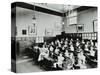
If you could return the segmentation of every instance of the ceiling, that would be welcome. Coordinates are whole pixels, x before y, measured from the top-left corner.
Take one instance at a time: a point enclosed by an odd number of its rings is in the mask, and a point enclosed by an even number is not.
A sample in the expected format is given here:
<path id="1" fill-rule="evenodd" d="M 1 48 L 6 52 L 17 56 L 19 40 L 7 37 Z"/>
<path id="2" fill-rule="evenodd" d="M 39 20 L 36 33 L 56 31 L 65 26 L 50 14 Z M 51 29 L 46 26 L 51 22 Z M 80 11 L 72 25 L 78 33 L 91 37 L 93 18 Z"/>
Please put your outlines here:
<path id="1" fill-rule="evenodd" d="M 64 13 L 67 12 L 69 9 L 75 9 L 75 8 L 79 8 L 80 6 L 76 6 L 76 5 L 64 5 L 64 4 L 33 3 L 31 2 L 31 3 L 17 2 L 17 3 L 15 3 L 15 5 L 19 6 L 19 7 L 22 7 L 22 8 L 20 8 L 17 10 L 17 13 L 20 13 L 21 14 L 22 13 L 23 14 L 24 13 L 24 14 L 27 14 L 30 13 L 31 11 L 33 11 L 33 8 L 34 8 L 34 4 L 35 6 L 38 7 L 36 10 L 42 11 L 41 12 L 49 13 L 49 14 L 58 15 L 58 16 L 62 16 L 62 13 Z M 31 10 L 27 10 L 27 9 L 31 9 Z M 46 9 L 48 9 L 47 11 Z M 39 8 L 39 7 L 41 7 Z M 44 9 L 43 9 L 44 8 Z M 13 11 L 13 10 L 12 11 Z"/>
<path id="2" fill-rule="evenodd" d="M 14 2 L 16 3 L 12 3 L 12 10 L 11 10 L 14 15 L 16 13 L 15 10 L 16 12 L 15 8 L 13 7 L 20 7 L 19 11 L 18 9 L 17 12 L 17 13 L 21 13 L 24 14 L 22 13 L 27 14 L 34 10 L 34 5 L 35 7 L 35 11 L 41 12 L 54 15 L 61 16 L 61 18 L 63 14 L 64 16 L 66 12 L 71 9 L 71 10 L 76 9 L 78 10 L 76 11 L 81 11 L 86 9 L 93 8 L 88 6 L 84 6 L 70 5 L 59 4 L 55 4 L 41 3 L 34 3 L 30 2 L 32 3 L 18 2 Z"/>
<path id="3" fill-rule="evenodd" d="M 30 4 L 38 6 L 49 9 L 54 10 L 60 12 L 66 12 L 70 9 L 74 9 L 79 7 L 81 6 L 74 5 L 70 5 L 58 4 L 54 4 L 42 3 L 28 3 Z"/>

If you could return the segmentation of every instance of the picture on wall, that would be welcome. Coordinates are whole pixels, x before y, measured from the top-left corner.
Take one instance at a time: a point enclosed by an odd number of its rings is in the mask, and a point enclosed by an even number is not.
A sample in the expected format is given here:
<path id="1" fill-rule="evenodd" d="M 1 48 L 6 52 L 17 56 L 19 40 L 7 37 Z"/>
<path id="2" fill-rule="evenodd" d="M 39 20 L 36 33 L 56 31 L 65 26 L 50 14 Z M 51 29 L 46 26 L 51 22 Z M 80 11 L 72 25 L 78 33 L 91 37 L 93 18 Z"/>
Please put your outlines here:
<path id="1" fill-rule="evenodd" d="M 93 32 L 97 32 L 98 27 L 97 26 L 98 20 L 93 20 Z"/>
<path id="2" fill-rule="evenodd" d="M 23 29 L 25 30 L 22 30 L 22 35 L 26 35 L 27 34 L 27 30 Z"/>
<path id="3" fill-rule="evenodd" d="M 37 36 L 36 39 L 36 43 L 43 43 L 44 41 L 44 40 L 43 36 Z"/>
<path id="4" fill-rule="evenodd" d="M 36 34 L 36 25 L 34 23 L 32 26 L 31 24 L 28 28 L 28 33 L 29 35 Z"/>
<path id="5" fill-rule="evenodd" d="M 84 31 L 84 24 L 78 24 L 76 25 L 77 29 L 77 33 L 78 32 Z"/>
<path id="6" fill-rule="evenodd" d="M 45 36 L 52 36 L 53 34 L 53 29 L 49 28 L 46 28 L 45 31 Z"/>

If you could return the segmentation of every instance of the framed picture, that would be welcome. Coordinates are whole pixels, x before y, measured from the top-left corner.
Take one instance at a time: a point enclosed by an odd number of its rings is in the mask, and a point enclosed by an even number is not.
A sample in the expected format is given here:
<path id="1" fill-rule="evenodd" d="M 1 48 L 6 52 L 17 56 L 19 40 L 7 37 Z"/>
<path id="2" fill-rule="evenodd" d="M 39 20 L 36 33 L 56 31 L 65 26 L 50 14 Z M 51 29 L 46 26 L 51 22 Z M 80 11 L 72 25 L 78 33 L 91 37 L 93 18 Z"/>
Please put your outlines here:
<path id="1" fill-rule="evenodd" d="M 45 36 L 52 36 L 53 34 L 53 29 L 49 28 L 46 28 L 45 31 Z"/>
<path id="2" fill-rule="evenodd" d="M 77 32 L 81 32 L 84 31 L 84 24 L 77 24 L 76 28 L 77 30 Z"/>
<path id="3" fill-rule="evenodd" d="M 93 20 L 93 32 L 97 32 L 97 21 L 98 23 L 97 19 L 95 20 Z"/>
<path id="4" fill-rule="evenodd" d="M 27 30 L 23 29 L 22 31 L 22 35 L 27 35 Z"/>
<path id="5" fill-rule="evenodd" d="M 34 23 L 32 26 L 31 24 L 28 28 L 28 31 L 29 35 L 32 34 L 36 34 L 36 25 Z"/>
<path id="6" fill-rule="evenodd" d="M 44 40 L 43 36 L 37 36 L 36 39 L 36 43 L 43 43 L 44 41 Z"/>

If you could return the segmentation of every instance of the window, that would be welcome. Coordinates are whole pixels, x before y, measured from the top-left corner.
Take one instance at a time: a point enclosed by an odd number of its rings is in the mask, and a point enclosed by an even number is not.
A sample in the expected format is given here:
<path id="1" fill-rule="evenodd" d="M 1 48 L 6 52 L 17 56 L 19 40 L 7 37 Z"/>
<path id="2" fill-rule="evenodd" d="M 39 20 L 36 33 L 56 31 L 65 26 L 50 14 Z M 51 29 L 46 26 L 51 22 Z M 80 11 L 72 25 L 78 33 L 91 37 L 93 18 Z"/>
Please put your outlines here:
<path id="1" fill-rule="evenodd" d="M 72 12 L 68 14 L 67 18 L 68 18 L 69 25 L 76 24 L 77 24 L 77 11 L 72 11 Z"/>

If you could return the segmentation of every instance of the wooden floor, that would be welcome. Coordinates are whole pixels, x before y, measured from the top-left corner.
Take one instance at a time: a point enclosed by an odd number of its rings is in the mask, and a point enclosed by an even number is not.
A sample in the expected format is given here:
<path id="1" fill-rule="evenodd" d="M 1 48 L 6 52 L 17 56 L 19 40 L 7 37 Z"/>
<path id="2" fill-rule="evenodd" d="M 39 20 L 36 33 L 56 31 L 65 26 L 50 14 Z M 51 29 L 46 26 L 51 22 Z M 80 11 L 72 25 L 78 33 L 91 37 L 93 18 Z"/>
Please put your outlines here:
<path id="1" fill-rule="evenodd" d="M 40 66 L 41 65 L 36 64 L 36 62 L 34 62 L 32 58 L 25 58 L 23 59 L 24 58 L 17 60 L 16 68 L 16 72 L 19 73 L 23 73 L 36 72 L 40 72 L 47 71 L 45 69 Z M 92 68 L 90 64 L 89 66 L 87 63 L 87 68 Z"/>
<path id="2" fill-rule="evenodd" d="M 44 71 L 43 68 L 42 69 L 39 65 L 35 64 L 33 60 L 31 59 L 23 59 L 25 60 L 21 60 L 17 61 L 16 70 L 17 73 L 23 73 L 36 72 L 40 72 Z"/>

